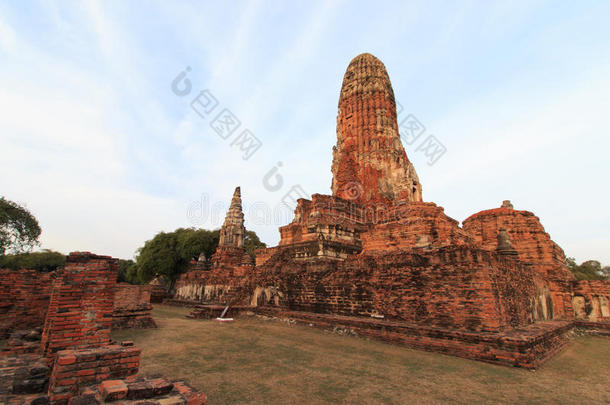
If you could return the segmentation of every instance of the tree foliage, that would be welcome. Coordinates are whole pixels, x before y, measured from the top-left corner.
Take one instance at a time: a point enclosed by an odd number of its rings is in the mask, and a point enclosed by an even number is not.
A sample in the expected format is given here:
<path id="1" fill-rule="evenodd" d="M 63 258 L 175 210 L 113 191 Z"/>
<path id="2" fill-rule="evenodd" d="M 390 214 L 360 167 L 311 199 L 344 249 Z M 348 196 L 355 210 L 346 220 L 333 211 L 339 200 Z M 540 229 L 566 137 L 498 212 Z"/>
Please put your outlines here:
<path id="1" fill-rule="evenodd" d="M 117 282 L 127 282 L 133 284 L 138 284 L 136 263 L 132 259 L 127 260 L 119 259 L 119 272 Z"/>
<path id="2" fill-rule="evenodd" d="M 4 255 L 8 252 L 15 253 L 27 252 L 40 243 L 38 239 L 41 233 L 41 229 L 37 220 L 27 209 L 22 206 L 3 197 L 0 197 L 0 255 Z"/>
<path id="3" fill-rule="evenodd" d="M 567 265 L 578 280 L 599 280 L 610 279 L 610 266 L 602 266 L 600 262 L 595 260 L 589 260 L 584 262 L 579 265 L 576 262 L 574 258 L 569 257 L 565 260 Z"/>
<path id="4" fill-rule="evenodd" d="M 0 256 L 0 268 L 7 268 L 16 270 L 21 269 L 32 269 L 44 272 L 51 272 L 65 265 L 66 256 L 61 253 L 45 249 L 44 251 L 38 252 L 15 254 Z"/>
<path id="5" fill-rule="evenodd" d="M 265 248 L 266 244 L 260 240 L 254 231 L 246 231 L 244 239 L 244 247 L 253 259 L 255 258 L 255 251 L 260 248 Z"/>
<path id="6" fill-rule="evenodd" d="M 209 230 L 189 228 L 180 228 L 172 232 L 161 232 L 143 245 L 138 251 L 135 264 L 124 263 L 121 277 L 127 282 L 136 283 L 147 283 L 156 277 L 161 276 L 170 283 L 170 289 L 182 273 L 187 270 L 191 260 L 197 260 L 200 254 L 204 253 L 208 259 L 215 253 L 219 240 L 219 230 Z M 246 231 L 244 245 L 247 252 L 254 257 L 254 250 L 266 246 L 253 231 Z"/>
<path id="7" fill-rule="evenodd" d="M 179 276 L 187 270 L 190 261 L 197 258 L 203 252 L 208 258 L 214 253 L 218 244 L 219 236 L 219 230 L 212 231 L 190 228 L 186 229 L 180 228 L 173 232 L 160 232 L 152 239 L 146 242 L 143 247 L 139 249 L 136 261 L 136 278 L 129 281 L 146 283 L 158 276 L 162 276 L 173 285 Z"/>

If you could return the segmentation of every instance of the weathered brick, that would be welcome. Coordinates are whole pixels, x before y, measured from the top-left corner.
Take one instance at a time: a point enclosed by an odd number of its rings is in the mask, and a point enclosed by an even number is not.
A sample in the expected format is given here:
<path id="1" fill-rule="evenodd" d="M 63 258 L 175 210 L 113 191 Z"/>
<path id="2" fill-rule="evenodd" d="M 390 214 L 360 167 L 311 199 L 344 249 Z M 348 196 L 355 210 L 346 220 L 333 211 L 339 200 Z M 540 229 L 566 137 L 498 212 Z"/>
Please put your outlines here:
<path id="1" fill-rule="evenodd" d="M 126 398 L 128 390 L 127 385 L 123 381 L 119 380 L 106 380 L 101 383 L 99 388 L 102 400 L 106 402 L 116 401 L 121 399 Z"/>

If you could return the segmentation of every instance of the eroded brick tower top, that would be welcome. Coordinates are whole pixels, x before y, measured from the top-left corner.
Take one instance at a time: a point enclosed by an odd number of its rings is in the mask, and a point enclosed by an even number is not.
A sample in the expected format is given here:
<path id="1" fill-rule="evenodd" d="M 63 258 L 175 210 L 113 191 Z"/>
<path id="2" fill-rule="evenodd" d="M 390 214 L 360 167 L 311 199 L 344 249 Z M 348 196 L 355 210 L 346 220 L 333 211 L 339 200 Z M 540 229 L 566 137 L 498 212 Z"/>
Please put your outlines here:
<path id="1" fill-rule="evenodd" d="M 364 204 L 371 203 L 392 203 L 397 200 L 406 201 L 422 201 L 421 186 L 414 168 L 408 158 L 401 142 L 398 129 L 395 98 L 389 77 L 382 62 L 371 54 L 365 53 L 354 58 L 350 63 L 344 76 L 338 108 L 337 127 L 337 144 L 333 149 L 332 171 L 333 175 L 332 186 L 333 195 Z"/>
<path id="2" fill-rule="evenodd" d="M 242 209 L 242 205 L 240 187 L 236 187 L 232 199 L 231 204 L 227 213 L 223 224 L 220 231 L 219 240 L 219 247 L 243 247 L 245 235 L 244 216 Z"/>

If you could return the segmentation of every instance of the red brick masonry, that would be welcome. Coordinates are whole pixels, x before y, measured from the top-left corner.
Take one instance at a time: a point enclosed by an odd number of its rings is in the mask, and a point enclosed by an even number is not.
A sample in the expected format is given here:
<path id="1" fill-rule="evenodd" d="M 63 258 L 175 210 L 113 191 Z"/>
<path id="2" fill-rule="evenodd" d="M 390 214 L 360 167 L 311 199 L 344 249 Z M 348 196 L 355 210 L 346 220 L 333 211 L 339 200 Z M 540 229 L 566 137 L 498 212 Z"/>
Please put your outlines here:
<path id="1" fill-rule="evenodd" d="M 64 350 L 57 353 L 56 363 L 51 376 L 49 386 L 49 394 L 51 401 L 57 401 L 66 400 L 79 393 L 79 387 L 98 383 L 111 378 L 115 379 L 137 374 L 139 368 L 141 349 L 134 347 L 124 347 L 117 345 L 110 345 L 100 348 L 77 350 Z"/>
<path id="2" fill-rule="evenodd" d="M 114 292 L 118 270 L 118 259 L 114 259 L 108 256 L 100 256 L 85 252 L 73 252 L 67 258 L 65 267 L 58 272 L 58 276 L 54 283 L 41 343 L 42 350 L 48 361 L 52 362 L 56 352 L 66 349 L 78 349 L 105 346 L 109 344 L 113 310 Z"/>
<path id="3" fill-rule="evenodd" d="M 13 330 L 39 327 L 43 326 L 49 303 L 51 288 L 55 273 L 46 273 L 23 269 L 18 270 L 0 269 L 0 338 L 6 338 Z"/>
<path id="4" fill-rule="evenodd" d="M 151 316 L 152 306 L 150 302 L 152 286 L 148 285 L 133 285 L 125 283 L 116 284 L 114 299 L 114 306 L 112 324 L 112 329 L 153 328 L 157 327 Z"/>

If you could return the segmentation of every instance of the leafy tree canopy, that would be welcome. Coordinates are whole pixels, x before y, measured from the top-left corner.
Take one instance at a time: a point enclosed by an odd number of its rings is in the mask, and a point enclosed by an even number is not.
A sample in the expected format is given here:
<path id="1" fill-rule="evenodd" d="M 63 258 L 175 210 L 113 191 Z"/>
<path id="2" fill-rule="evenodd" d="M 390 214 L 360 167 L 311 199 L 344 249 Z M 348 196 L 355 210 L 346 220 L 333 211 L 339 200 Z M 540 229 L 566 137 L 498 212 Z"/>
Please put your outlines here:
<path id="1" fill-rule="evenodd" d="M 61 253 L 45 249 L 44 251 L 38 252 L 15 254 L 0 256 L 0 268 L 7 268 L 16 270 L 21 269 L 32 269 L 44 272 L 50 272 L 55 270 L 60 267 L 64 266 L 67 257 Z"/>
<path id="2" fill-rule="evenodd" d="M 219 230 L 212 231 L 190 228 L 186 229 L 181 228 L 169 233 L 160 232 L 152 239 L 146 242 L 144 246 L 140 248 L 136 259 L 137 275 L 136 279 L 130 281 L 135 282 L 147 283 L 155 277 L 161 276 L 170 281 L 172 286 L 179 276 L 187 270 L 190 261 L 197 258 L 203 252 L 208 258 L 214 253 L 218 244 L 219 236 Z"/>
<path id="3" fill-rule="evenodd" d="M 244 239 L 244 247 L 251 257 L 255 259 L 255 251 L 260 248 L 265 248 L 266 244 L 260 241 L 260 240 L 254 231 L 246 231 Z"/>
<path id="4" fill-rule="evenodd" d="M 127 282 L 133 284 L 138 284 L 136 263 L 132 260 L 127 260 L 119 259 L 119 272 L 117 282 Z"/>
<path id="5" fill-rule="evenodd" d="M 26 252 L 30 250 L 39 243 L 38 239 L 41 233 L 41 229 L 35 217 L 24 207 L 3 197 L 0 197 L 0 256 L 8 252 L 17 253 Z"/>
<path id="6" fill-rule="evenodd" d="M 610 279 L 610 266 L 602 266 L 600 262 L 595 260 L 589 260 L 584 262 L 579 265 L 576 262 L 574 258 L 570 257 L 566 259 L 566 264 L 570 269 L 577 279 L 582 280 L 597 280 Z"/>

